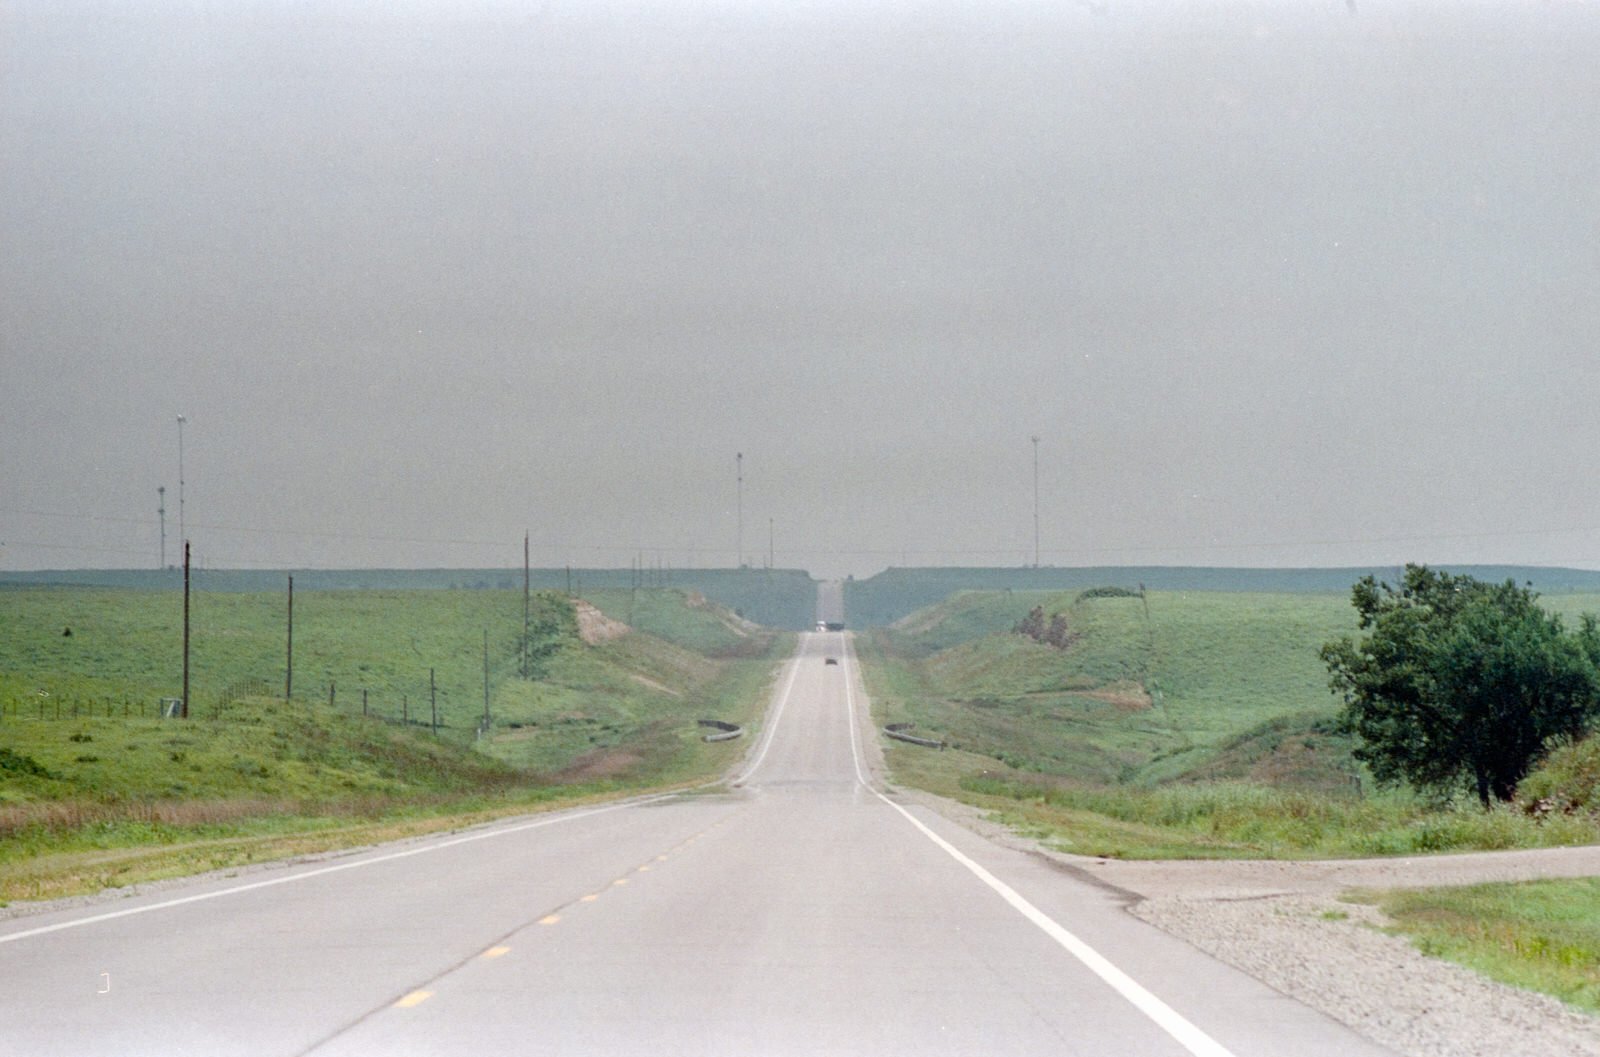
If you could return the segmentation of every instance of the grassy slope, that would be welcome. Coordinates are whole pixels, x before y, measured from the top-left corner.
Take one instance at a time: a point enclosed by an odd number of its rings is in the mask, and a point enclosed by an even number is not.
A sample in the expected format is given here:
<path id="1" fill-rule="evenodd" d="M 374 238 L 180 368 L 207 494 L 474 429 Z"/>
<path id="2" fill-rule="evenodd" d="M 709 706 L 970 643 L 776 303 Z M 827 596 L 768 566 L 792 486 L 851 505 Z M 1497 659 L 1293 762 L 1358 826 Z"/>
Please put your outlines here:
<path id="1" fill-rule="evenodd" d="M 634 633 L 600 645 L 567 647 L 551 659 L 545 677 L 532 683 L 519 680 L 504 683 L 495 698 L 496 729 L 485 751 L 515 765 L 564 779 L 614 777 L 670 781 L 713 772 L 730 763 L 741 748 L 725 744 L 707 746 L 700 740 L 697 719 L 722 719 L 754 727 L 764 701 L 760 690 L 769 675 L 776 639 L 762 634 L 760 656 L 735 659 L 714 659 L 650 635 Z"/>
<path id="2" fill-rule="evenodd" d="M 631 590 L 619 589 L 590 592 L 585 597 L 609 616 L 638 630 L 711 657 L 729 657 L 763 652 L 770 636 L 759 633 L 733 616 L 731 611 L 709 602 L 698 592 L 669 588 Z"/>
<path id="3" fill-rule="evenodd" d="M 295 598 L 296 701 L 286 706 L 278 696 L 232 696 L 242 688 L 281 694 L 282 598 L 205 595 L 196 601 L 192 718 L 185 722 L 139 717 L 139 706 L 172 692 L 170 598 L 145 592 L 30 588 L 0 594 L 0 832 L 0 898 L 35 898 L 285 853 L 371 840 L 492 812 L 713 777 L 735 762 L 741 743 L 704 745 L 693 720 L 718 717 L 754 724 L 780 637 L 746 632 L 724 612 L 674 591 L 647 592 L 657 630 L 722 658 L 640 632 L 594 647 L 579 641 L 567 601 L 553 594 L 536 597 L 537 680 L 520 679 L 521 593 L 492 591 L 330 592 Z M 426 667 L 416 680 L 418 656 L 434 659 L 443 727 L 436 737 L 417 721 L 429 718 Z M 490 695 L 494 723 L 482 740 L 484 627 L 490 625 Z M 330 709 L 320 677 L 338 680 L 337 706 Z M 379 721 L 399 718 L 401 694 L 408 695 L 411 724 Z M 370 687 L 368 719 L 355 686 Z"/>
<path id="4" fill-rule="evenodd" d="M 1331 722 L 1338 708 L 1315 650 L 1326 639 L 1354 630 L 1353 614 L 1344 596 L 1150 593 L 1148 619 L 1141 599 L 1016 593 L 966 593 L 859 641 L 876 707 L 885 721 L 910 721 L 956 748 L 937 755 L 895 745 L 889 754 L 898 779 L 988 806 L 1062 846 L 1086 853 L 1137 856 L 1316 856 L 1545 845 L 1596 840 L 1600 833 L 1593 820 L 1573 815 L 1537 823 L 1513 811 L 1440 810 L 1401 792 L 1359 795 L 1348 741 Z M 1034 605 L 1067 613 L 1080 638 L 1066 652 L 1032 642 L 1007 630 Z M 1577 612 L 1593 599 L 1561 597 L 1552 605 Z"/>
<path id="5" fill-rule="evenodd" d="M 874 656 L 895 666 L 900 692 L 889 695 L 923 728 L 1018 767 L 1103 781 L 1156 781 L 1212 760 L 1218 748 L 1284 716 L 1330 716 L 1338 707 L 1315 651 L 1320 642 L 1354 628 L 1348 604 L 1332 596 L 1152 593 L 1146 598 L 1098 598 L 1018 592 L 964 594 L 881 637 Z M 1034 605 L 1065 614 L 1080 638 L 1065 652 L 1007 632 Z"/>

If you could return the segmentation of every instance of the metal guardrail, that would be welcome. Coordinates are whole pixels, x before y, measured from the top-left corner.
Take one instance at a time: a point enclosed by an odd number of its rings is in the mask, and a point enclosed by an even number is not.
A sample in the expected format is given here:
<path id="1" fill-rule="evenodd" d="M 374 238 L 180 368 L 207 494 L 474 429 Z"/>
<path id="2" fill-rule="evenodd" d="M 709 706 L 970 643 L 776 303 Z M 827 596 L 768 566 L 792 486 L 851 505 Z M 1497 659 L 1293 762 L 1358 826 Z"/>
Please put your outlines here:
<path id="1" fill-rule="evenodd" d="M 946 747 L 942 740 L 935 740 L 919 737 L 908 733 L 916 724 L 907 722 L 889 724 L 883 728 L 884 735 L 900 741 L 925 747 L 942 750 Z"/>
<path id="2" fill-rule="evenodd" d="M 712 719 L 703 719 L 696 721 L 700 727 L 709 728 L 717 732 L 703 735 L 702 740 L 707 743 L 731 740 L 741 737 L 744 733 L 744 728 L 736 724 Z"/>

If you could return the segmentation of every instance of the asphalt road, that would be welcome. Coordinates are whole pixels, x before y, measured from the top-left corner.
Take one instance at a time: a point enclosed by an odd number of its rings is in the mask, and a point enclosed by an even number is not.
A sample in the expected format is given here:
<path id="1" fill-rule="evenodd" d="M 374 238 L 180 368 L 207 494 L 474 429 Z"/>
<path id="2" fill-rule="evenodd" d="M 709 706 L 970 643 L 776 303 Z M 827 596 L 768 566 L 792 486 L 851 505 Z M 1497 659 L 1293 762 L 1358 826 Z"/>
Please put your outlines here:
<path id="1" fill-rule="evenodd" d="M 924 808 L 902 805 L 874 790 L 863 762 L 871 735 L 844 635 L 809 633 L 779 678 L 773 704 L 740 776 L 719 789 L 527 819 L 310 864 L 278 868 L 0 923 L 0 1053 L 40 1056 L 535 1054 L 831 1055 L 1030 1054 L 1357 1057 L 1389 1051 L 1126 914 L 1123 895 L 1025 853 L 995 845 Z"/>

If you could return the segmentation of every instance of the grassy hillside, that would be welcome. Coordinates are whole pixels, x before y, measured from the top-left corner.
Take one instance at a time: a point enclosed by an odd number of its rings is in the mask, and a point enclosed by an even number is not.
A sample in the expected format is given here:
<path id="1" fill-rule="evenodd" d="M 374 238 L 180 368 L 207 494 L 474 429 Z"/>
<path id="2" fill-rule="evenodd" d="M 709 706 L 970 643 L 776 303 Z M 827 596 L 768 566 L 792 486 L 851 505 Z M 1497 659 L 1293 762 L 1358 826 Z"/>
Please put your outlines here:
<path id="1" fill-rule="evenodd" d="M 1080 598 L 1079 593 L 963 593 L 874 637 L 873 655 L 894 671 L 891 697 L 909 720 L 958 744 L 1028 769 L 1103 781 L 1146 782 L 1172 777 L 1211 758 L 1224 744 L 1263 724 L 1290 716 L 1329 716 L 1338 707 L 1315 649 L 1324 640 L 1354 629 L 1353 610 L 1338 596 L 1152 592 L 1139 597 Z M 1065 651 L 1009 631 L 1034 606 L 1065 615 L 1075 640 Z"/>
<path id="2" fill-rule="evenodd" d="M 82 717 L 70 721 L 5 720 L 0 735 L 0 901 L 56 897 L 116 885 L 389 838 L 595 792 L 534 781 L 505 764 L 422 731 L 334 713 L 322 705 L 244 698 L 200 720 Z"/>
<path id="3" fill-rule="evenodd" d="M 641 631 L 711 657 L 733 657 L 764 650 L 771 634 L 763 628 L 737 617 L 726 607 L 709 601 L 701 592 L 676 588 L 652 588 L 648 589 L 608 589 L 589 592 L 584 596 L 608 615 Z"/>
<path id="4" fill-rule="evenodd" d="M 1357 630 L 1347 595 L 1152 592 L 1141 597 L 1086 597 L 1082 592 L 966 592 L 857 639 L 877 712 L 884 722 L 914 722 L 919 734 L 943 739 L 951 749 L 939 754 L 897 745 L 888 750 L 897 779 L 986 805 L 1074 850 L 1133 855 L 1306 855 L 1369 854 L 1600 840 L 1592 817 L 1564 816 L 1540 823 L 1510 808 L 1488 815 L 1425 803 L 1403 791 L 1375 791 L 1334 719 L 1341 703 L 1330 693 L 1317 649 L 1325 640 Z M 1033 606 L 1066 616 L 1069 645 L 1058 649 L 1012 630 Z M 1595 608 L 1594 596 L 1555 596 L 1547 604 L 1572 614 Z"/>
<path id="5" fill-rule="evenodd" d="M 637 631 L 593 646 L 571 639 L 550 657 L 540 680 L 505 680 L 493 698 L 494 727 L 482 745 L 485 752 L 519 767 L 560 780 L 626 779 L 632 781 L 673 781 L 711 773 L 731 763 L 740 747 L 703 744 L 696 720 L 719 719 L 756 727 L 765 699 L 763 688 L 777 658 L 779 637 L 769 632 L 735 635 L 706 611 L 680 605 L 676 619 L 664 605 L 654 618 L 662 632 L 709 645 L 708 653 L 692 650 L 661 637 Z M 727 636 L 716 634 L 704 621 L 711 619 Z"/>
<path id="6" fill-rule="evenodd" d="M 745 745 L 702 743 L 695 720 L 715 717 L 755 725 L 782 638 L 750 627 L 697 596 L 665 588 L 635 593 L 636 615 L 663 635 L 635 631 L 592 644 L 582 639 L 571 601 L 553 592 L 534 597 L 529 678 L 523 678 L 521 591 L 297 592 L 294 615 L 294 696 L 283 700 L 287 629 L 283 596 L 198 593 L 193 600 L 190 720 L 159 719 L 154 704 L 181 686 L 181 611 L 169 594 L 146 591 L 35 587 L 0 590 L 0 861 L 0 898 L 31 898 L 268 855 L 373 839 L 470 815 L 712 778 L 733 764 Z"/>

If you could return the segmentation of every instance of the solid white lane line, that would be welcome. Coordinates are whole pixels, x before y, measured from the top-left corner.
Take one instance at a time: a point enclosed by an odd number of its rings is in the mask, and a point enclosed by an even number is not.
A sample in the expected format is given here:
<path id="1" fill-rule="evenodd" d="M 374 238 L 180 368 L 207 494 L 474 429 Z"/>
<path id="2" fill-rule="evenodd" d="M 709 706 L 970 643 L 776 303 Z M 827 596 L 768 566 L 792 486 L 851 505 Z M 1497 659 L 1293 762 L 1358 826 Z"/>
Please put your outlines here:
<path id="1" fill-rule="evenodd" d="M 797 646 L 797 652 L 790 662 L 790 669 L 776 707 L 765 731 L 761 745 L 754 759 L 740 776 L 733 781 L 735 785 L 745 782 L 759 768 L 772 744 L 781 718 L 786 706 L 801 664 L 801 654 Z"/>
<path id="2" fill-rule="evenodd" d="M 494 838 L 608 813 L 672 798 L 678 793 L 670 793 L 605 806 L 461 836 L 404 850 L 213 891 L 95 915 L 12 933 L 0 936 L 0 944 L 97 923 L 305 880 L 325 875 L 429 853 L 464 844 Z"/>
<path id="3" fill-rule="evenodd" d="M 858 783 L 869 792 L 879 795 L 872 787 L 863 770 L 862 757 L 859 741 L 858 726 L 851 684 L 854 667 L 850 662 L 854 659 L 847 639 L 841 643 L 841 654 L 847 706 L 852 757 Z M 844 639 L 843 632 L 840 639 Z"/>
<path id="4" fill-rule="evenodd" d="M 846 698 L 858 779 L 873 795 L 893 809 L 1019 912 L 1165 1031 L 1195 1057 L 1234 1057 L 1228 1050 L 1129 976 L 1110 961 L 947 841 L 905 809 L 868 784 L 862 772 L 856 731 L 857 721 L 849 669 L 845 672 Z"/>

